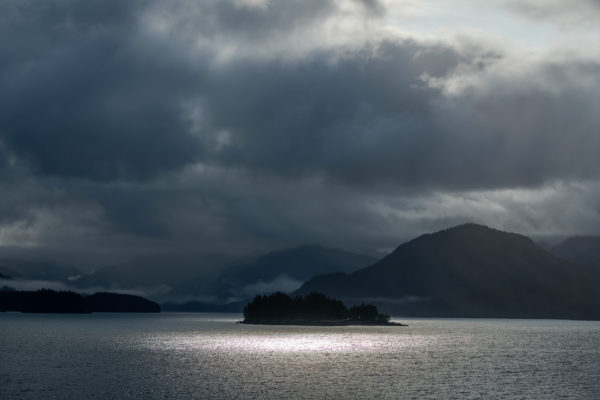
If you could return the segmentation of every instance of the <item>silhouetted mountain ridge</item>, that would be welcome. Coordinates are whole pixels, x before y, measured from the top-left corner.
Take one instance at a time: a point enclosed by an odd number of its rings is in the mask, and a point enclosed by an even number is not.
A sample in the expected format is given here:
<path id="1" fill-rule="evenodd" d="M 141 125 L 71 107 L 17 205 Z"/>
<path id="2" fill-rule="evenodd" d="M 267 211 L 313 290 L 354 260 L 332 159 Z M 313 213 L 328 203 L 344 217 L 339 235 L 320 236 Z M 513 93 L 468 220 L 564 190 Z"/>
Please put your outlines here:
<path id="1" fill-rule="evenodd" d="M 8 280 L 12 279 L 12 276 L 10 276 L 0 271 L 0 279 L 4 279 Z"/>
<path id="2" fill-rule="evenodd" d="M 600 266 L 600 236 L 574 236 L 567 239 L 552 248 L 551 252 L 555 255 L 569 261 L 581 264 L 592 264 Z"/>
<path id="3" fill-rule="evenodd" d="M 306 283 L 295 293 L 304 294 L 314 291 L 322 292 L 330 296 L 341 298 L 348 304 L 361 300 L 378 300 L 377 305 L 387 312 L 410 316 L 521 317 L 556 318 L 600 318 L 600 302 L 592 284 L 597 278 L 587 270 L 559 258 L 542 249 L 527 237 L 519 234 L 504 232 L 475 224 L 467 224 L 430 234 L 426 234 L 403 244 L 387 256 L 373 265 L 350 274 L 340 274 L 317 276 Z"/>
<path id="4" fill-rule="evenodd" d="M 340 249 L 328 248 L 316 245 L 305 245 L 299 247 L 268 253 L 249 261 L 232 265 L 221 274 L 219 281 L 221 285 L 228 287 L 231 294 L 235 294 L 249 285 L 256 284 L 260 282 L 267 284 L 283 277 L 296 281 L 299 285 L 316 274 L 332 272 L 351 272 L 376 262 L 376 259 L 364 255 L 348 252 Z M 274 287 L 272 293 L 282 288 Z M 259 290 L 255 293 L 249 293 L 253 295 L 263 292 Z"/>
<path id="5" fill-rule="evenodd" d="M 0 274 L 16 279 L 58 281 L 67 282 L 71 278 L 80 275 L 81 271 L 76 268 L 62 265 L 49 261 L 32 261 L 9 258 L 0 258 Z"/>
<path id="6" fill-rule="evenodd" d="M 298 247 L 275 251 L 254 257 L 249 257 L 231 264 L 221 272 L 208 292 L 204 290 L 203 295 L 212 297 L 214 301 L 192 301 L 182 304 L 168 303 L 164 304 L 165 309 L 180 311 L 193 311 L 236 310 L 241 311 L 244 304 L 259 293 L 290 292 L 300 287 L 303 283 L 314 275 L 337 271 L 351 272 L 374 263 L 376 259 L 367 256 L 333 248 L 328 248 L 316 245 L 304 245 Z M 198 292 L 196 281 L 191 281 L 180 286 L 176 289 L 182 293 Z"/>
<path id="7" fill-rule="evenodd" d="M 128 262 L 103 267 L 74 281 L 73 284 L 82 288 L 98 287 L 128 289 L 132 288 L 166 286 L 170 287 L 193 280 L 199 279 L 205 282 L 213 281 L 217 274 L 216 270 L 230 261 L 228 257 L 218 254 L 183 254 L 163 253 L 134 258 Z"/>

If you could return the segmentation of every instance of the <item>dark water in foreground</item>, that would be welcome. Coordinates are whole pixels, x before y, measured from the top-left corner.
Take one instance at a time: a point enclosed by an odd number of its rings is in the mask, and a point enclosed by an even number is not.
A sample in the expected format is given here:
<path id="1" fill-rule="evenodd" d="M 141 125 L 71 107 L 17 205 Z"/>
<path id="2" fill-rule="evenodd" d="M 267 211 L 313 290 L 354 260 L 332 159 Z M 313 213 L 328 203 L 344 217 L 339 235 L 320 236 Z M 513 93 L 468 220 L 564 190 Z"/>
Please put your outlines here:
<path id="1" fill-rule="evenodd" d="M 492 398 L 515 399 L 600 399 L 600 322 L 525 320 L 406 320 L 410 327 L 322 327 L 254 326 L 235 324 L 239 315 L 188 314 L 131 315 L 115 314 L 69 315 L 35 315 L 0 313 L 0 399 L 7 399 L 214 399 L 467 399 Z"/>

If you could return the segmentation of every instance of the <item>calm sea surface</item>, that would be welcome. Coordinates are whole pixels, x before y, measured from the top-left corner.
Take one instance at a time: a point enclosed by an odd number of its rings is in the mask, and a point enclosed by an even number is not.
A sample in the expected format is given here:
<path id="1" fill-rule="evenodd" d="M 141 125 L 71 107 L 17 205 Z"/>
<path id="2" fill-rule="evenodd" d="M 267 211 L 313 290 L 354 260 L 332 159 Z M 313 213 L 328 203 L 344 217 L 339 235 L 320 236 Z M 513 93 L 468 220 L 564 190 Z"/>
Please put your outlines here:
<path id="1" fill-rule="evenodd" d="M 530 320 L 404 320 L 410 327 L 326 327 L 248 326 L 234 323 L 241 318 L 235 315 L 165 313 L 156 315 L 95 314 L 89 315 L 34 315 L 0 312 L 0 399 L 365 399 L 600 399 L 600 322 Z"/>

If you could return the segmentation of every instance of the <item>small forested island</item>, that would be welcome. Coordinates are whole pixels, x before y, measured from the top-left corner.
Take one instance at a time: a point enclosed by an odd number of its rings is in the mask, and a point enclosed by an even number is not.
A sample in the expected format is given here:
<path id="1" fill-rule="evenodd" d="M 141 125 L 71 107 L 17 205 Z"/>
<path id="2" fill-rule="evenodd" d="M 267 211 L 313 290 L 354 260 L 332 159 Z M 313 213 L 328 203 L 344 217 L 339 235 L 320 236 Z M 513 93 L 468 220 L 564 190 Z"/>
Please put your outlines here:
<path id="1" fill-rule="evenodd" d="M 0 311 L 14 311 L 28 313 L 81 313 L 104 312 L 161 312 L 160 306 L 156 303 L 139 296 L 124 294 L 101 292 L 90 295 L 83 295 L 70 291 L 56 291 L 48 289 L 42 289 L 35 291 L 19 291 L 15 290 L 5 291 L 0 291 Z"/>
<path id="2" fill-rule="evenodd" d="M 320 293 L 314 292 L 304 296 L 297 296 L 293 298 L 280 292 L 269 295 L 257 295 L 253 301 L 244 307 L 244 320 L 240 323 L 249 324 L 295 325 L 341 326 L 358 325 L 407 326 L 402 324 L 389 321 L 389 315 L 379 313 L 375 306 L 363 304 L 347 308 L 342 301 L 330 298 Z"/>

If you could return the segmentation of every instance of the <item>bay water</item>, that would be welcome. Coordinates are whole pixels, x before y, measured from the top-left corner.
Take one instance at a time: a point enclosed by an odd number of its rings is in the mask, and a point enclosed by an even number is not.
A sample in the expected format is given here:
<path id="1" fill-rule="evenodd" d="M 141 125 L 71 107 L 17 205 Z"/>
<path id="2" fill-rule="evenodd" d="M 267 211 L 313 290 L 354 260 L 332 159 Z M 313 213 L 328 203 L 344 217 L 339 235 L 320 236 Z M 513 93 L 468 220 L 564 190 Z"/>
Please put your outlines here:
<path id="1" fill-rule="evenodd" d="M 340 327 L 262 326 L 237 324 L 242 316 L 233 314 L 199 314 L 189 313 L 57 315 L 0 313 L 0 399 L 7 399 L 600 399 L 600 321 L 468 319 L 399 319 L 409 327 Z"/>

